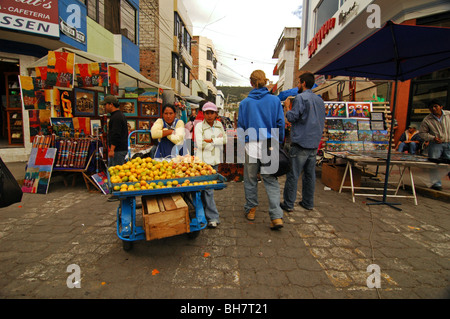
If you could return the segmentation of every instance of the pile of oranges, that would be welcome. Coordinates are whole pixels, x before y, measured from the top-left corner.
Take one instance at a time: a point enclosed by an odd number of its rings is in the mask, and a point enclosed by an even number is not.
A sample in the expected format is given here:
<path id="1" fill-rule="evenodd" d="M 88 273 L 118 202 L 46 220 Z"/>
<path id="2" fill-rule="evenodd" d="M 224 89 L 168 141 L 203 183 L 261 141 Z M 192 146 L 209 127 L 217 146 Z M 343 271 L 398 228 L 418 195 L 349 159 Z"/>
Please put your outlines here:
<path id="1" fill-rule="evenodd" d="M 111 182 L 115 191 L 126 189 L 129 190 L 146 189 L 150 189 L 166 187 L 175 187 L 188 186 L 191 182 L 188 180 L 181 184 L 176 181 L 170 181 L 164 183 L 158 180 L 171 179 L 177 179 L 216 174 L 216 171 L 209 165 L 201 161 L 195 156 L 185 155 L 187 156 L 179 156 L 169 161 L 168 160 L 158 161 L 149 157 L 143 159 L 139 157 L 132 159 L 124 164 L 109 167 L 108 169 Z M 155 183 L 151 181 L 157 180 L 160 182 Z"/>

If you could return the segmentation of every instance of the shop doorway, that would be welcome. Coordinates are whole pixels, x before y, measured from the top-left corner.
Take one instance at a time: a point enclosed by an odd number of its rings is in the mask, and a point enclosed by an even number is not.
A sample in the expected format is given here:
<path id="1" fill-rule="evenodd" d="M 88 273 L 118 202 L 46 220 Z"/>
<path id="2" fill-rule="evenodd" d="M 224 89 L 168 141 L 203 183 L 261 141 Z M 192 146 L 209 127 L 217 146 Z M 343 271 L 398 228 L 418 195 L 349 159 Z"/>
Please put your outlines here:
<path id="1" fill-rule="evenodd" d="M 8 58 L 4 58 L 0 56 L 0 94 L 1 98 L 0 113 L 0 121 L 1 125 L 0 134 L 0 148 L 4 148 L 13 146 L 17 147 L 17 145 L 11 145 L 10 140 L 10 134 L 13 134 L 8 126 L 8 112 L 9 107 L 15 107 L 18 105 L 8 105 L 8 100 L 9 101 L 14 100 L 10 97 L 13 95 L 17 95 L 20 96 L 20 89 L 17 75 L 19 74 L 20 70 L 19 64 L 19 60 L 12 59 Z M 10 99 L 6 98 L 9 94 Z M 20 103 L 20 108 L 22 107 Z"/>

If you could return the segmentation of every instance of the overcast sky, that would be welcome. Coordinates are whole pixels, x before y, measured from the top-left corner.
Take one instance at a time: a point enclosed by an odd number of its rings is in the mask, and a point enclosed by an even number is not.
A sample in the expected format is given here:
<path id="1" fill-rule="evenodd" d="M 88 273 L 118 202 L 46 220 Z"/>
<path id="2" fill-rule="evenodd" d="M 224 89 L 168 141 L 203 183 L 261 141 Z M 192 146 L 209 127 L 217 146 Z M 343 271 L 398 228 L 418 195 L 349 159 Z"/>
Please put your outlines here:
<path id="1" fill-rule="evenodd" d="M 273 70 L 278 59 L 272 59 L 273 53 L 278 40 L 283 31 L 284 27 L 301 27 L 301 19 L 299 14 L 302 4 L 302 0 L 182 0 L 193 25 L 193 36 L 203 36 L 212 40 L 216 49 L 218 62 L 217 69 L 218 73 L 217 86 L 250 86 L 249 77 L 253 70 L 262 69 L 270 80 L 276 83 L 278 76 L 273 76 Z"/>

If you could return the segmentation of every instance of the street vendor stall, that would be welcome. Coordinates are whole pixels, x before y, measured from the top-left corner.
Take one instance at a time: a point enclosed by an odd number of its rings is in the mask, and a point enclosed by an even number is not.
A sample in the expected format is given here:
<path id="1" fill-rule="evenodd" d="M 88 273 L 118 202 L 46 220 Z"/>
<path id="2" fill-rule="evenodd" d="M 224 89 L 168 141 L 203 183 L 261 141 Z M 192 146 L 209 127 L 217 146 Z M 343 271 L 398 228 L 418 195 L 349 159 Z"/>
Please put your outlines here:
<path id="1" fill-rule="evenodd" d="M 191 237 L 195 238 L 202 229 L 206 228 L 207 224 L 201 196 L 201 191 L 208 189 L 220 190 L 226 187 L 225 178 L 213 170 L 211 166 L 200 161 L 192 155 L 185 155 L 170 159 L 134 158 L 123 165 L 108 167 L 108 182 L 113 195 L 117 196 L 120 201 L 117 211 L 117 235 L 122 240 L 124 250 L 131 250 L 133 241 L 146 240 L 151 240 L 174 236 L 186 233 Z M 143 226 L 137 226 L 136 222 L 137 218 L 136 214 L 137 206 L 136 197 L 141 197 Z M 135 134 L 150 132 L 142 130 L 130 132 L 128 140 L 130 145 L 131 137 Z M 131 153 L 129 148 L 129 158 Z"/>
<path id="2" fill-rule="evenodd" d="M 93 185 L 100 191 L 107 193 L 105 184 L 98 185 L 106 178 L 106 164 L 102 160 L 106 161 L 107 147 L 106 143 L 108 115 L 101 103 L 107 93 L 118 96 L 121 110 L 125 114 L 130 131 L 137 129 L 149 129 L 155 120 L 160 117 L 163 93 L 167 95 L 172 89 L 150 81 L 125 63 L 86 52 L 69 48 L 61 48 L 54 51 L 49 51 L 47 55 L 28 66 L 29 76 L 18 76 L 23 114 L 23 119 L 26 145 L 32 142 L 30 158 L 30 169 L 27 192 L 39 191 L 46 194 L 52 171 L 64 176 L 66 186 L 66 176 L 81 173 L 86 182 L 86 186 Z M 152 142 L 148 134 L 138 134 L 133 142 L 134 146 L 150 147 Z M 53 142 L 50 146 L 38 143 L 39 147 L 33 142 L 42 137 L 46 139 L 51 138 Z M 32 186 L 39 175 L 44 178 L 40 179 L 41 187 Z M 95 170 L 86 174 L 90 165 L 95 165 Z M 34 165 L 38 162 L 44 161 L 47 165 Z"/>
<path id="3" fill-rule="evenodd" d="M 357 151 L 325 152 L 332 160 L 328 163 L 324 163 L 322 171 L 322 182 L 327 186 L 340 192 L 348 188 L 351 191 L 352 201 L 355 202 L 355 196 L 379 197 L 384 196 L 394 198 L 406 198 L 413 199 L 415 205 L 418 205 L 413 168 L 425 169 L 448 168 L 448 164 L 431 162 L 424 156 L 408 154 L 392 151 L 391 160 L 387 162 L 388 150 L 381 150 L 377 151 Z M 394 167 L 398 167 L 399 171 L 399 177 L 397 181 L 387 189 L 379 187 L 370 187 L 361 185 L 361 169 L 365 169 L 370 166 L 375 166 L 378 173 L 378 166 L 386 166 L 390 173 Z M 409 175 L 412 195 L 403 195 L 399 194 L 400 187 L 403 185 L 406 174 Z M 356 192 L 361 189 L 364 192 Z M 381 194 L 376 191 L 383 191 Z M 396 207 L 392 208 L 400 210 Z"/>

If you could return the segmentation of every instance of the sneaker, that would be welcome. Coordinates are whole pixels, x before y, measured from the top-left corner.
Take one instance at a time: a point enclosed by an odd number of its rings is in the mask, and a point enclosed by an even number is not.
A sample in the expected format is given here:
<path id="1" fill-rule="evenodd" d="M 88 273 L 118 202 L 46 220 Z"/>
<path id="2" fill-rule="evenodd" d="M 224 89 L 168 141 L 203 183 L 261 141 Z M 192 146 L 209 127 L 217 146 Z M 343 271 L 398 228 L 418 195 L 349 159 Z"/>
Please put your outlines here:
<path id="1" fill-rule="evenodd" d="M 107 201 L 110 202 L 118 201 L 119 199 L 117 196 L 113 195 L 114 196 L 110 196 Z"/>
<path id="2" fill-rule="evenodd" d="M 289 212 L 293 212 L 293 208 L 288 208 L 286 204 L 282 203 L 280 203 L 280 206 L 284 211 Z"/>
<path id="3" fill-rule="evenodd" d="M 299 204 L 300 206 L 307 210 L 311 210 L 314 208 L 310 208 L 306 207 L 302 201 L 300 201 Z"/>
<path id="4" fill-rule="evenodd" d="M 218 224 L 216 221 L 212 221 L 208 223 L 208 228 L 216 228 Z"/>
<path id="5" fill-rule="evenodd" d="M 269 227 L 273 230 L 278 230 L 282 228 L 283 226 L 283 222 L 281 218 L 279 219 L 275 219 L 271 221 L 271 226 Z"/>
<path id="6" fill-rule="evenodd" d="M 431 189 L 439 191 L 442 191 L 442 186 L 437 184 L 435 184 L 431 186 Z"/>
<path id="7" fill-rule="evenodd" d="M 251 221 L 254 221 L 255 219 L 256 207 L 254 207 L 250 209 L 249 212 L 246 213 L 246 218 Z"/>

